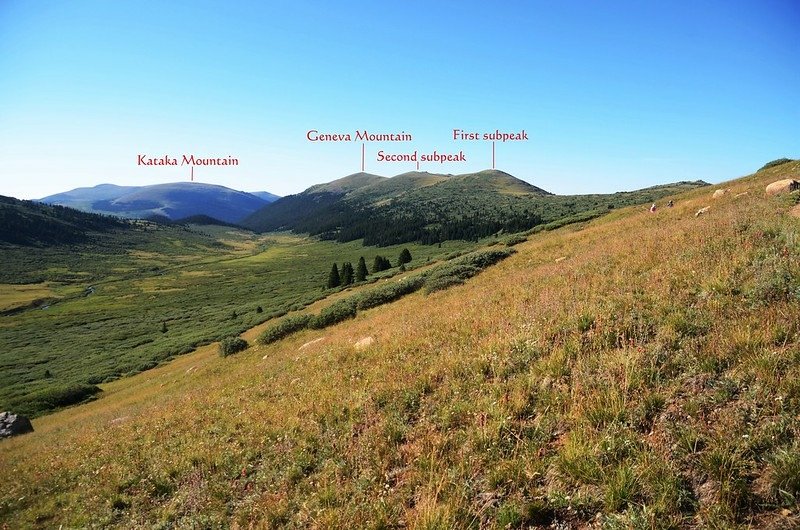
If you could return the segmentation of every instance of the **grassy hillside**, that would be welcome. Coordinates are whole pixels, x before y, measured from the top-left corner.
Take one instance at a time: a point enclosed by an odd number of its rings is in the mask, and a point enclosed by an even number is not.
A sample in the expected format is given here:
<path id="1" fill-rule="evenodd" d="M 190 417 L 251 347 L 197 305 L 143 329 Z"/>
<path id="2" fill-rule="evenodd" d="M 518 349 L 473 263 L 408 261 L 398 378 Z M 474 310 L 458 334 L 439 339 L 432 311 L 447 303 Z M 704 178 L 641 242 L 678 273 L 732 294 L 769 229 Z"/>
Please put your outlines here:
<path id="1" fill-rule="evenodd" d="M 300 194 L 285 197 L 256 212 L 241 223 L 257 231 L 287 229 L 341 242 L 363 239 L 365 244 L 383 246 L 413 241 L 428 244 L 451 240 L 471 241 L 503 231 L 515 232 L 578 215 L 605 213 L 615 208 L 651 202 L 667 195 L 705 185 L 701 182 L 683 182 L 631 192 L 600 195 L 556 196 L 501 171 L 487 170 L 472 174 L 458 175 L 440 175 L 423 172 L 409 172 L 388 179 L 366 174 L 356 174 L 325 185 L 314 186 Z"/>
<path id="2" fill-rule="evenodd" d="M 800 162 L 790 162 L 725 185 L 731 192 L 713 201 L 710 188 L 691 191 L 677 198 L 675 208 L 617 210 L 598 220 L 531 236 L 512 256 L 463 285 L 430 294 L 418 292 L 326 330 L 304 331 L 268 346 L 256 346 L 223 360 L 211 346 L 157 369 L 106 385 L 101 400 L 34 420 L 35 433 L 0 442 L 0 517 L 8 526 L 156 528 L 227 527 L 345 528 L 797 528 L 800 493 L 800 298 L 800 221 L 786 214 L 799 195 L 765 198 L 764 186 L 771 181 L 800 174 Z"/>

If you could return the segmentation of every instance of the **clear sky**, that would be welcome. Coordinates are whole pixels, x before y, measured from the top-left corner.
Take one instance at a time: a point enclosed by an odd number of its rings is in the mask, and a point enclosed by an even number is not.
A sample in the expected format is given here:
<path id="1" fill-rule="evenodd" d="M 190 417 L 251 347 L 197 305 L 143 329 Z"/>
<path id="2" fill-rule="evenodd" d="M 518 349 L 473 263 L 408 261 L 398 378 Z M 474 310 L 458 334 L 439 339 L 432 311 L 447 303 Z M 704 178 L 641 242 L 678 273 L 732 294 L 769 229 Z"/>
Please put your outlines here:
<path id="1" fill-rule="evenodd" d="M 414 163 L 376 162 L 376 152 L 464 152 L 467 162 L 419 165 L 421 170 L 462 174 L 492 167 L 491 142 L 454 142 L 452 129 L 479 132 L 526 130 L 529 140 L 496 145 L 496 167 L 555 193 L 612 192 L 690 178 L 717 182 L 752 172 L 769 160 L 782 157 L 800 158 L 800 3 L 796 0 L 483 2 L 474 1 L 332 2 L 294 0 L 255 2 L 217 1 L 0 0 L 0 194 L 33 199 L 76 187 L 105 183 L 136 185 L 189 180 L 188 167 L 138 167 L 137 156 L 237 157 L 241 165 L 224 168 L 195 167 L 195 179 L 248 191 L 263 190 L 284 195 L 361 170 L 361 143 L 310 143 L 305 136 L 310 128 L 329 133 L 412 133 L 412 143 L 367 143 L 365 171 L 390 176 L 417 168 Z"/>

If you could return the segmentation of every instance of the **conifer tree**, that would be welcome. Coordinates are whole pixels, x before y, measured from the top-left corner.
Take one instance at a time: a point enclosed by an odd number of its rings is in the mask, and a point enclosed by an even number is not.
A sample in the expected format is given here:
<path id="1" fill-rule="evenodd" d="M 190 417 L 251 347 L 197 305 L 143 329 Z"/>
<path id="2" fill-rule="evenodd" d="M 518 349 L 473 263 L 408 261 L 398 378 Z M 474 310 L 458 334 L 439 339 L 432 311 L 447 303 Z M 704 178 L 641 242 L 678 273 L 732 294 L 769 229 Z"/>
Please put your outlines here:
<path id="1" fill-rule="evenodd" d="M 399 265 L 403 265 L 410 262 L 412 258 L 410 251 L 406 248 L 404 248 L 401 252 L 399 257 L 398 259 L 398 263 Z"/>
<path id="2" fill-rule="evenodd" d="M 337 287 L 341 285 L 341 281 L 338 269 L 336 263 L 333 263 L 329 276 L 327 284 L 327 288 L 331 289 Z"/>
<path id="3" fill-rule="evenodd" d="M 355 281 L 360 282 L 365 281 L 368 272 L 364 257 L 362 255 L 359 260 L 355 273 Z"/>
<path id="4" fill-rule="evenodd" d="M 344 286 L 352 284 L 354 279 L 354 271 L 351 262 L 344 262 L 342 266 L 341 280 L 341 284 Z"/>
<path id="5" fill-rule="evenodd" d="M 375 256 L 375 260 L 372 264 L 372 272 L 379 272 L 384 271 L 392 268 L 392 264 L 389 259 L 382 256 Z"/>

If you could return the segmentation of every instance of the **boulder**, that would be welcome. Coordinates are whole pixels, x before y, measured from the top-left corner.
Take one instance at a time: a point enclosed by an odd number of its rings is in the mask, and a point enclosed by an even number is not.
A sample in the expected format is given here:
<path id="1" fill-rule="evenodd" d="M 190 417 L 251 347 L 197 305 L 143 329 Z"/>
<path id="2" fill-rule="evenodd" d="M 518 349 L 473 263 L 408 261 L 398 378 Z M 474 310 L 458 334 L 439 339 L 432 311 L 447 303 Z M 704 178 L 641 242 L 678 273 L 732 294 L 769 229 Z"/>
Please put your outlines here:
<path id="1" fill-rule="evenodd" d="M 2 412 L 0 415 L 0 438 L 5 438 L 34 431 L 29 418 L 9 412 Z"/>
<path id="2" fill-rule="evenodd" d="M 794 179 L 783 179 L 769 184 L 766 188 L 766 195 L 776 195 L 780 194 L 787 193 L 800 189 L 800 182 Z"/>
<path id="3" fill-rule="evenodd" d="M 371 336 L 367 336 L 359 340 L 355 343 L 355 350 L 362 350 L 367 348 L 375 343 L 375 338 Z"/>
<path id="4" fill-rule="evenodd" d="M 722 197 L 731 191 L 729 190 L 731 189 L 718 189 L 713 193 L 712 197 L 713 199 L 717 199 Z"/>
<path id="5" fill-rule="evenodd" d="M 696 212 L 695 217 L 708 213 L 709 209 L 710 211 L 710 206 L 707 206 L 700 209 Z"/>

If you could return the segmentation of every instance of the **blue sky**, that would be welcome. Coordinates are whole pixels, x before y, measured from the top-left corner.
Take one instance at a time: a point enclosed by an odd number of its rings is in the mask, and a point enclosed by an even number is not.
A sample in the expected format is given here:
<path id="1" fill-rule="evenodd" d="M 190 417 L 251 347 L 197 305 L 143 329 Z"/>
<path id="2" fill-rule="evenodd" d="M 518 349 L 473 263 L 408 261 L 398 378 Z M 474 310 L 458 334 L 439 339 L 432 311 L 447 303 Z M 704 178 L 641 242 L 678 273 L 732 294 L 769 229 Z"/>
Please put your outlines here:
<path id="1" fill-rule="evenodd" d="M 461 174 L 491 167 L 491 142 L 455 142 L 453 128 L 479 132 L 527 130 L 529 141 L 496 145 L 497 167 L 555 193 L 612 192 L 690 178 L 717 182 L 752 172 L 773 158 L 800 156 L 800 3 L 793 1 L 596 2 L 340 2 L 279 1 L 271 2 L 2 0 L 0 12 L 0 194 L 29 199 L 102 182 L 136 185 L 188 180 L 189 169 L 137 167 L 137 155 L 235 156 L 241 164 L 234 168 L 195 168 L 195 179 L 245 190 L 265 190 L 284 195 L 361 170 L 361 143 L 312 144 L 305 139 L 309 128 L 334 133 L 407 131 L 415 137 L 412 143 L 366 145 L 366 171 L 388 176 L 415 169 L 415 164 L 376 162 L 376 152 L 466 152 L 467 163 L 422 164 L 420 170 Z"/>

